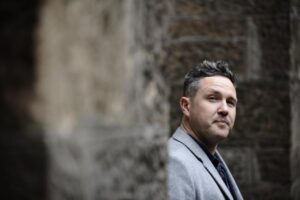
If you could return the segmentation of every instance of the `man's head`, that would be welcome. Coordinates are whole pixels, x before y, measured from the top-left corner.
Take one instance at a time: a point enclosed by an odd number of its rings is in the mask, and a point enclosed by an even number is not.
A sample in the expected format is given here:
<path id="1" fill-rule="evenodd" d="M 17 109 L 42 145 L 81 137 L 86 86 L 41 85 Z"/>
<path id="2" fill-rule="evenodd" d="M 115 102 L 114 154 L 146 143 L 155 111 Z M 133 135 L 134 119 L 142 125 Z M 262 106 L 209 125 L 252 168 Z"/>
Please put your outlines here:
<path id="1" fill-rule="evenodd" d="M 193 68 L 185 75 L 183 89 L 183 96 L 193 97 L 196 93 L 198 89 L 199 85 L 199 81 L 201 78 L 215 76 L 222 76 L 226 77 L 232 82 L 235 87 L 236 85 L 236 79 L 234 75 L 230 70 L 227 63 L 223 61 L 219 61 L 215 62 L 204 60 L 203 62 Z"/>
<path id="2" fill-rule="evenodd" d="M 187 131 L 208 147 L 212 151 L 214 151 L 218 143 L 227 137 L 234 124 L 236 112 L 237 97 L 235 87 L 235 78 L 233 74 L 229 69 L 227 64 L 221 61 L 215 62 L 204 61 L 199 65 L 195 67 L 185 76 L 184 85 L 184 93 L 180 100 L 180 104 L 183 114 L 183 119 L 182 124 Z"/>

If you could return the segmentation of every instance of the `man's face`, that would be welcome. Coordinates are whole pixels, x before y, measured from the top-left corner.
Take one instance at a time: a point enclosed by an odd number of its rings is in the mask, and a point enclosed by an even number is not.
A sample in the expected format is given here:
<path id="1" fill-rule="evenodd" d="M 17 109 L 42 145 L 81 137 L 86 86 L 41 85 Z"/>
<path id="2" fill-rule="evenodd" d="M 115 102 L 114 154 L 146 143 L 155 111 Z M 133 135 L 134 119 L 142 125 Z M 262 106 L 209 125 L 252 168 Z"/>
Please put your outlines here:
<path id="1" fill-rule="evenodd" d="M 197 92 L 194 97 L 189 98 L 189 106 L 188 117 L 190 126 L 192 130 L 196 136 L 199 140 L 205 143 L 212 144 L 216 144 L 227 137 L 234 124 L 236 113 L 236 108 L 237 100 L 235 87 L 229 79 L 225 77 L 220 76 L 204 77 L 199 82 L 199 87 Z"/>

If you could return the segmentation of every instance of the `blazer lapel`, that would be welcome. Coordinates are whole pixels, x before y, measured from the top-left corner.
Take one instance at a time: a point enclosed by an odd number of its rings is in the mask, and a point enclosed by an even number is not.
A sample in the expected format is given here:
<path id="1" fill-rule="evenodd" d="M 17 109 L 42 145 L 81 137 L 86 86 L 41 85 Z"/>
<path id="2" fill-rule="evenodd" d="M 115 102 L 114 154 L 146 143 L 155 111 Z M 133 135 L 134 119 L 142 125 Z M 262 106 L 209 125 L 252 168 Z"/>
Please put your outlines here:
<path id="1" fill-rule="evenodd" d="M 218 151 L 217 153 L 219 157 L 223 163 L 227 172 L 228 175 L 231 183 L 232 183 L 233 188 L 236 195 L 236 198 L 239 200 L 243 200 L 243 198 L 237 185 L 230 171 L 227 166 L 227 165 L 224 161 L 222 157 L 219 153 Z"/>
<path id="2" fill-rule="evenodd" d="M 227 197 L 227 199 L 233 200 L 233 198 L 229 190 L 220 176 L 218 172 L 206 154 L 198 144 L 185 132 L 180 128 L 178 128 L 175 133 L 174 132 L 173 138 L 185 145 L 198 159 L 204 166 L 208 172 L 212 177 L 215 181 L 221 190 L 223 194 Z"/>

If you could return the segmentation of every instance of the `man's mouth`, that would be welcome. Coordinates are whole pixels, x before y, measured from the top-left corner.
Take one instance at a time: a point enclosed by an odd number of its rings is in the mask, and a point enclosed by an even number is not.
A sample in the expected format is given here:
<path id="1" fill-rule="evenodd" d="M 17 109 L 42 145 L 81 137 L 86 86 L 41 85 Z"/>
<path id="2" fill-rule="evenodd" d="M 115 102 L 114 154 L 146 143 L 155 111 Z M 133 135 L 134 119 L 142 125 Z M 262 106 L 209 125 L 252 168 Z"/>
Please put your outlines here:
<path id="1" fill-rule="evenodd" d="M 229 126 L 229 122 L 227 120 L 223 119 L 221 119 L 213 121 L 216 123 L 224 124 L 228 126 Z"/>

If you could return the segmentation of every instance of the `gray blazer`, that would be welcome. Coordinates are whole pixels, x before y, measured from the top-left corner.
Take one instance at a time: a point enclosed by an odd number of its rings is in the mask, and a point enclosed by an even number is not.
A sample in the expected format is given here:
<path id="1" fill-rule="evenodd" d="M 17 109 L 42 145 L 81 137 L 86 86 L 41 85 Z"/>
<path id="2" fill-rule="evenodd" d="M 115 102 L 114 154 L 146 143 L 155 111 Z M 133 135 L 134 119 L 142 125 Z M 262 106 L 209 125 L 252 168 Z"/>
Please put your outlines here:
<path id="1" fill-rule="evenodd" d="M 168 140 L 169 165 L 168 166 L 168 188 L 169 200 L 233 200 L 233 197 L 216 169 L 200 146 L 186 133 L 180 128 L 178 128 L 172 137 Z M 243 199 L 234 179 L 231 174 L 220 154 L 216 152 L 224 164 L 238 200 L 242 200 Z"/>

